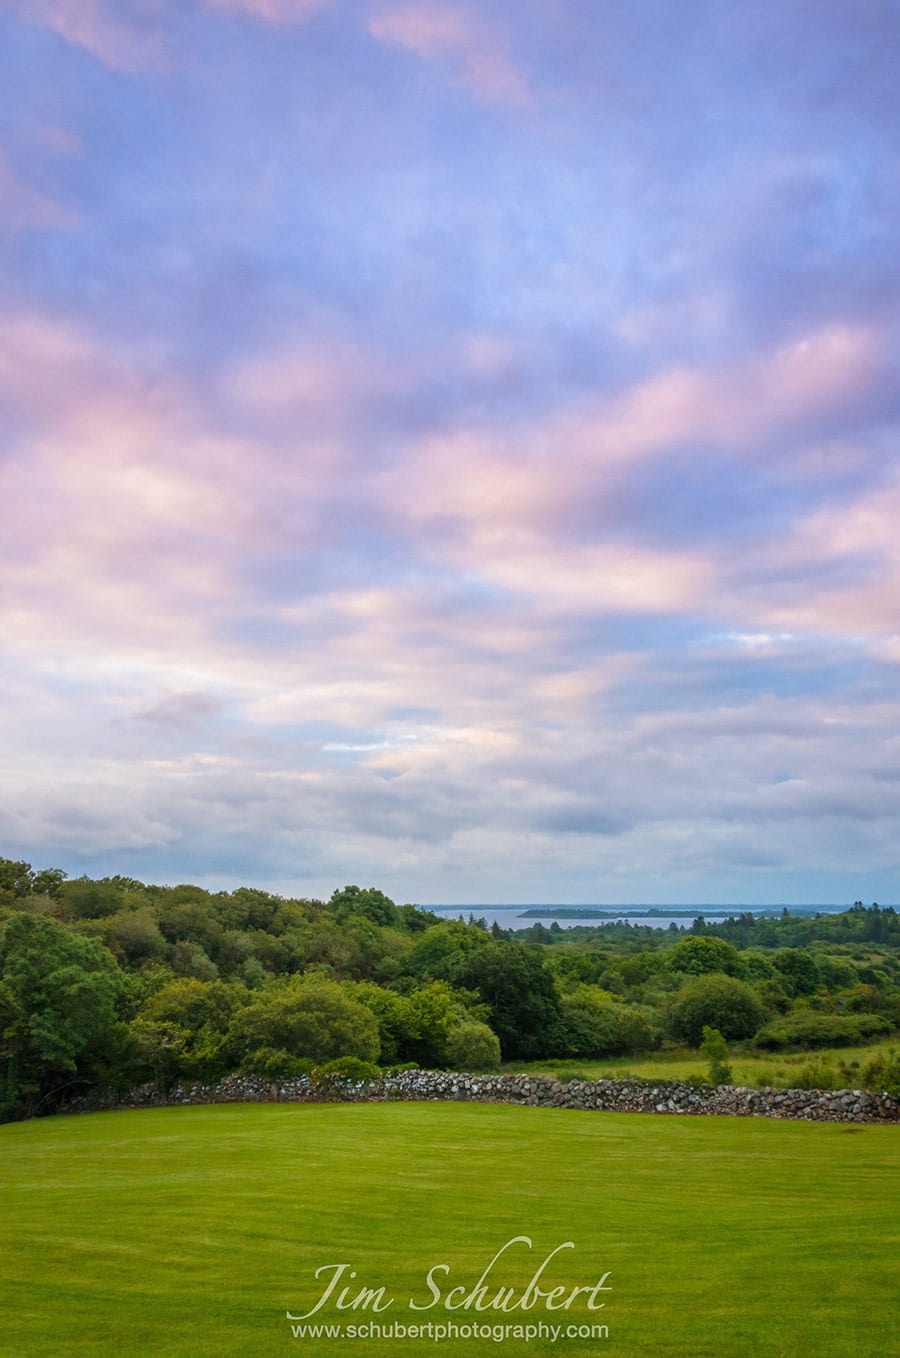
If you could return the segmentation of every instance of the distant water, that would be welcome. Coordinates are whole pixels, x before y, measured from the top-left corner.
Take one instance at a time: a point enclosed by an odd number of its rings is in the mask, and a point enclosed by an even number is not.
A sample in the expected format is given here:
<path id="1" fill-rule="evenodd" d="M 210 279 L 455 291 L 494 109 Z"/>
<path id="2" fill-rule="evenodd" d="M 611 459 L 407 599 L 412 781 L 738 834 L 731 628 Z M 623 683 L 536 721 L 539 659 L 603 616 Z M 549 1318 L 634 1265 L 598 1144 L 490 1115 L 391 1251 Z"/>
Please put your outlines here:
<path id="1" fill-rule="evenodd" d="M 484 919 L 489 926 L 495 922 L 504 929 L 524 929 L 538 922 L 548 927 L 555 922 L 562 928 L 620 922 L 666 929 L 672 923 L 689 929 L 694 918 L 701 915 L 710 923 L 746 913 L 779 917 L 785 908 L 792 916 L 809 917 L 817 914 L 841 913 L 849 908 L 851 903 L 837 904 L 781 905 L 721 904 L 676 905 L 669 903 L 657 905 L 583 905 L 523 904 L 511 906 L 438 904 L 421 907 L 451 918 Z M 583 912 L 576 918 L 553 914 L 554 910 Z M 538 910 L 549 913 L 529 917 L 527 912 Z"/>

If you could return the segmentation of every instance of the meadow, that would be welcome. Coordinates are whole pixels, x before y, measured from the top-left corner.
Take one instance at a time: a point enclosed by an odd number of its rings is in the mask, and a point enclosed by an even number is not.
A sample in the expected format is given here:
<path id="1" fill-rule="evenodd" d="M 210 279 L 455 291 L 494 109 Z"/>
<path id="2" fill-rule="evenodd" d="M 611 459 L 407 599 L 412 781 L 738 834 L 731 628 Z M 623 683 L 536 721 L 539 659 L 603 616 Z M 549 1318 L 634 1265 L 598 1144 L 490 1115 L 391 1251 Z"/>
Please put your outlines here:
<path id="1" fill-rule="evenodd" d="M 0 1126 L 0 1275 L 4 1297 L 0 1352 L 22 1358 L 78 1358 L 109 1352 L 120 1358 L 267 1358 L 271 1355 L 478 1353 L 669 1355 L 717 1358 L 741 1355 L 882 1355 L 895 1340 L 900 1276 L 900 1140 L 896 1127 L 603 1114 L 483 1105 L 384 1104 L 380 1105 L 234 1105 L 174 1108 L 51 1118 Z M 313 1320 L 331 1323 L 546 1323 L 608 1326 L 608 1338 L 547 1340 L 294 1338 L 285 1315 L 310 1311 L 334 1268 L 343 1263 L 350 1301 L 362 1284 L 396 1300 L 383 1314 L 334 1308 L 338 1289 Z M 518 1235 L 533 1240 L 508 1249 L 491 1271 L 491 1282 L 523 1290 L 539 1262 L 569 1240 L 548 1265 L 541 1286 L 589 1286 L 609 1272 L 604 1309 L 590 1312 L 584 1293 L 567 1310 L 485 1311 L 409 1310 L 434 1299 L 425 1275 L 437 1263 L 442 1302 L 450 1285 L 473 1286 L 498 1249 Z"/>
<path id="2" fill-rule="evenodd" d="M 894 1036 L 882 1041 L 854 1047 L 771 1053 L 735 1046 L 728 1050 L 728 1063 L 732 1072 L 731 1084 L 744 1087 L 814 1087 L 857 1088 L 861 1070 L 878 1057 L 888 1058 L 899 1050 Z M 574 1076 L 589 1080 L 628 1078 L 683 1080 L 705 1077 L 708 1065 L 698 1052 L 686 1046 L 639 1055 L 580 1059 L 562 1058 L 528 1062 L 509 1062 L 502 1068 L 510 1073 Z M 823 1072 L 833 1074 L 833 1085 L 822 1082 Z"/>

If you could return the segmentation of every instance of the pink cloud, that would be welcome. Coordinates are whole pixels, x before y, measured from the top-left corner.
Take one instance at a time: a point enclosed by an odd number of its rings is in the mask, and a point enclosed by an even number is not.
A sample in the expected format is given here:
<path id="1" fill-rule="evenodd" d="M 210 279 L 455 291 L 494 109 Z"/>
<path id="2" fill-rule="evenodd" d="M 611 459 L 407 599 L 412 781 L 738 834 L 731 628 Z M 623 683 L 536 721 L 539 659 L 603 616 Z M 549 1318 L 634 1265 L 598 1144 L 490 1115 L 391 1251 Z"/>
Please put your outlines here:
<path id="1" fill-rule="evenodd" d="M 302 22 L 315 12 L 329 5 L 331 0 L 203 0 L 208 8 L 241 13 L 266 22 L 286 24 Z"/>
<path id="2" fill-rule="evenodd" d="M 89 52 L 102 63 L 112 69 L 129 73 L 162 64 L 166 56 L 158 27 L 164 0 L 150 0 L 142 7 L 147 17 L 144 23 L 136 22 L 133 9 L 126 18 L 122 17 L 122 6 L 113 0 L 6 0 L 7 4 L 25 21 L 49 28 L 66 41 Z"/>
<path id="3" fill-rule="evenodd" d="M 330 532 L 329 505 L 337 487 L 346 488 L 354 444 L 342 426 L 347 406 L 363 409 L 399 380 L 383 359 L 347 345 L 271 352 L 227 375 L 246 432 L 231 438 L 184 381 L 171 373 L 149 379 L 87 332 L 45 316 L 9 315 L 0 329 L 0 389 L 28 423 L 27 444 L 4 465 L 2 492 L 10 528 L 2 545 L 8 587 L 1 624 L 11 652 L 29 663 L 59 668 L 106 691 L 112 674 L 124 685 L 123 708 L 144 710 L 155 693 L 226 692 L 241 714 L 246 738 L 266 742 L 269 723 L 327 721 L 377 732 L 348 738 L 347 752 L 367 767 L 410 778 L 436 770 L 460 778 L 473 761 L 527 748 L 530 723 L 572 721 L 630 674 L 640 659 L 619 655 L 567 667 L 567 630 L 573 616 L 705 610 L 749 631 L 833 626 L 883 635 L 899 582 L 891 535 L 900 507 L 895 493 L 862 497 L 842 512 L 801 520 L 768 557 L 742 562 L 736 579 L 725 551 L 625 540 L 611 512 L 589 543 L 567 532 L 569 516 L 590 489 L 694 429 L 719 428 L 736 397 L 738 373 L 663 372 L 615 400 L 547 415 L 538 427 L 504 432 L 473 428 L 411 444 L 391 472 L 360 466 L 351 486 L 413 546 L 422 570 L 377 583 L 316 577 L 315 554 Z M 768 420 L 817 410 L 831 395 L 809 379 L 804 360 L 777 352 L 753 370 L 783 374 Z M 803 583 L 803 563 L 851 560 L 870 547 L 879 564 L 845 596 Z M 287 542 L 297 586 L 268 595 L 240 570 L 258 560 L 276 565 Z M 834 361 L 849 385 L 867 380 L 866 342 L 853 342 Z M 486 612 L 465 598 L 469 582 L 489 585 L 499 596 Z M 258 644 L 232 631 L 245 618 L 261 629 Z M 274 505 L 289 526 L 279 539 L 266 516 Z M 441 714 L 398 718 L 397 709 Z M 304 551 L 314 568 L 303 577 Z"/>
<path id="4" fill-rule="evenodd" d="M 772 436 L 829 418 L 843 407 L 850 409 L 876 386 L 883 374 L 884 339 L 876 329 L 834 324 L 733 367 L 707 371 L 683 368 L 667 370 L 641 383 L 598 410 L 588 437 L 596 453 L 617 459 L 648 454 L 691 437 L 710 439 L 729 447 L 755 451 Z"/>
<path id="5" fill-rule="evenodd" d="M 261 532 L 252 491 L 260 475 L 254 450 L 226 436 L 209 433 L 177 379 L 145 381 L 83 331 L 45 316 L 9 315 L 0 332 L 0 394 L 6 407 L 19 417 L 19 437 L 3 467 L 1 494 L 10 516 L 10 529 L 0 546 L 7 583 L 3 626 L 10 648 L 40 648 L 50 636 L 69 648 L 89 650 L 101 637 L 111 640 L 122 655 L 193 643 L 211 624 L 223 599 L 234 593 L 230 543 L 245 543 Z"/>
<path id="6" fill-rule="evenodd" d="M 354 344 L 324 337 L 315 345 L 295 345 L 260 354 L 246 361 L 228 376 L 227 390 L 242 405 L 258 414 L 290 417 L 324 415 L 334 418 L 380 396 L 400 393 L 410 381 L 386 361 Z"/>
<path id="7" fill-rule="evenodd" d="M 779 458 L 785 435 L 791 437 L 855 405 L 881 380 L 883 344 L 876 331 L 834 326 L 734 367 L 711 371 L 675 367 L 658 372 L 614 397 L 561 408 L 522 428 L 468 427 L 420 442 L 390 489 L 390 502 L 417 524 L 434 519 L 453 521 L 456 538 L 487 543 L 493 535 L 552 536 L 589 495 L 597 513 L 634 465 L 691 443 L 719 445 L 753 458 Z M 781 471 L 801 478 L 815 474 L 824 456 L 802 449 Z M 833 454 L 846 459 L 852 454 L 845 448 Z"/>
<path id="8" fill-rule="evenodd" d="M 832 325 L 742 363 L 714 370 L 671 368 L 635 384 L 616 397 L 564 407 L 520 428 L 471 425 L 417 443 L 401 467 L 386 472 L 373 490 L 400 532 L 407 531 L 428 559 L 501 588 L 545 613 L 720 611 L 750 627 L 818 629 L 820 614 L 835 611 L 823 630 L 853 630 L 853 615 L 865 619 L 865 632 L 889 626 L 889 593 L 900 588 L 900 562 L 890 544 L 899 507 L 893 496 L 796 523 L 756 557 L 748 550 L 737 569 L 730 553 L 714 543 L 703 550 L 644 543 L 640 524 L 620 523 L 621 494 L 636 465 L 696 445 L 717 447 L 751 459 L 767 459 L 780 477 L 802 479 L 815 476 L 824 456 L 822 428 L 853 413 L 883 379 L 883 339 L 875 329 Z M 880 554 L 883 587 L 867 575 L 849 590 L 825 583 L 825 576 L 867 551 Z M 830 456 L 851 464 L 867 456 L 840 444 Z M 591 506 L 591 542 L 584 543 L 584 504 Z M 734 581 L 734 592 L 723 595 L 726 580 Z"/>
<path id="9" fill-rule="evenodd" d="M 30 185 L 17 175 L 4 154 L 0 150 L 0 230 L 14 235 L 23 230 L 36 229 L 68 230 L 77 226 L 78 219 L 76 215 Z"/>
<path id="10" fill-rule="evenodd" d="M 370 18 L 369 31 L 377 41 L 411 50 L 424 61 L 445 64 L 483 101 L 516 106 L 527 104 L 531 97 L 526 79 L 504 51 L 502 37 L 482 16 L 460 6 L 426 0 L 422 3 L 391 3 L 379 6 Z"/>
<path id="11" fill-rule="evenodd" d="M 900 659 L 900 546 L 896 528 L 900 515 L 900 477 L 894 476 L 875 489 L 800 517 L 783 540 L 768 546 L 747 562 L 735 587 L 740 605 L 756 625 L 792 631 L 852 636 L 872 641 L 880 638 L 887 646 L 886 657 Z"/>
<path id="12" fill-rule="evenodd" d="M 698 552 L 653 549 L 631 544 L 608 543 L 599 545 L 573 546 L 549 540 L 532 543 L 498 540 L 482 548 L 481 569 L 490 581 L 570 612 L 668 613 L 696 607 L 709 597 L 715 580 L 713 565 Z"/>
<path id="13" fill-rule="evenodd" d="M 44 150 L 56 156 L 69 157 L 79 156 L 83 149 L 81 139 L 72 129 L 52 124 L 41 127 L 37 133 L 35 139 L 36 143 Z"/>

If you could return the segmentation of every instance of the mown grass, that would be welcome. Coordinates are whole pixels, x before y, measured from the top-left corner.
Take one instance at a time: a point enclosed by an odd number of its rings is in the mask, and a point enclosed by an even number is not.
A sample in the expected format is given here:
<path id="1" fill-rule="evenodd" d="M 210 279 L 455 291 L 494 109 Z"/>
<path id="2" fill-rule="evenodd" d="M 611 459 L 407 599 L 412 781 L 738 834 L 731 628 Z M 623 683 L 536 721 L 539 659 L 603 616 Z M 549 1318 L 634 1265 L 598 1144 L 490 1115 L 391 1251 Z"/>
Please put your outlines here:
<path id="1" fill-rule="evenodd" d="M 836 1071 L 843 1065 L 849 1067 L 852 1078 L 849 1087 L 858 1087 L 857 1072 L 879 1055 L 900 1048 L 900 1041 L 894 1036 L 881 1042 L 863 1046 L 783 1053 L 766 1053 L 731 1049 L 728 1057 L 733 1084 L 751 1087 L 765 1085 L 789 1088 L 795 1084 L 798 1072 L 813 1063 L 827 1062 Z M 621 1078 L 627 1074 L 640 1078 L 677 1080 L 706 1075 L 707 1063 L 698 1051 L 687 1048 L 680 1048 L 647 1055 L 583 1060 L 564 1058 L 527 1063 L 523 1062 L 510 1063 L 503 1068 L 507 1071 L 554 1075 L 560 1072 L 578 1073 L 584 1079 Z"/>
<path id="2" fill-rule="evenodd" d="M 883 1355 L 895 1341 L 900 1274 L 900 1136 L 896 1127 L 609 1114 L 468 1104 L 386 1104 L 378 1105 L 241 1105 L 137 1111 L 51 1119 L 0 1127 L 0 1285 L 4 1300 L 0 1352 L 22 1358 L 70 1358 L 109 1353 L 118 1358 L 258 1358 L 295 1353 L 332 1355 L 512 1354 L 729 1355 Z M 609 1340 L 544 1342 L 299 1340 L 292 1338 L 284 1312 L 308 1310 L 323 1284 L 312 1277 L 318 1266 L 348 1263 L 362 1283 L 398 1298 L 380 1320 L 435 1321 L 438 1312 L 411 1313 L 408 1299 L 429 1300 L 424 1274 L 436 1262 L 450 1265 L 450 1282 L 473 1283 L 501 1244 L 522 1233 L 534 1239 L 533 1253 L 518 1246 L 496 1270 L 497 1282 L 523 1287 L 537 1262 L 564 1240 L 576 1245 L 556 1258 L 545 1280 L 569 1286 L 592 1283 L 610 1270 L 608 1305 L 591 1317 L 580 1300 L 570 1312 L 484 1313 L 480 1321 L 603 1321 Z M 366 1316 L 327 1308 L 316 1319 L 358 1321 Z"/>

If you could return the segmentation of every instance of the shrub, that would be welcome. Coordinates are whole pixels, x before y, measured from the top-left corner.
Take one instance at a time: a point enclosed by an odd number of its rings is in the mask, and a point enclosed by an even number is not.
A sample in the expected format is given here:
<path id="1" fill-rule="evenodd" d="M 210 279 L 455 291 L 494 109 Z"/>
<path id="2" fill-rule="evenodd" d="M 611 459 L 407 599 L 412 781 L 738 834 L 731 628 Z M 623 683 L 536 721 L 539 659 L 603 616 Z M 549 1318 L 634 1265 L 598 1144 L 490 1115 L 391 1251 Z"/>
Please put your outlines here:
<path id="1" fill-rule="evenodd" d="M 311 1082 L 316 1085 L 326 1087 L 344 1082 L 365 1083 L 379 1079 L 381 1075 L 379 1067 L 373 1063 L 351 1056 L 343 1056 L 332 1060 L 314 1068 L 311 1073 Z"/>
<path id="2" fill-rule="evenodd" d="M 809 1048 L 854 1045 L 871 1037 L 889 1032 L 891 1025 L 880 1016 L 871 1014 L 849 1015 L 828 1014 L 806 1009 L 793 1011 L 770 1024 L 756 1035 L 755 1044 L 759 1049 L 780 1050 L 787 1047 Z"/>
<path id="3" fill-rule="evenodd" d="M 845 1087 L 845 1082 L 841 1071 L 835 1069 L 827 1058 L 818 1057 L 803 1065 L 792 1077 L 792 1085 L 797 1088 L 807 1090 L 813 1089 L 832 1090 Z"/>
<path id="4" fill-rule="evenodd" d="M 684 1039 L 693 1046 L 699 1046 L 705 1026 L 714 1027 L 727 1039 L 740 1039 L 752 1037 L 765 1021 L 766 1011 L 756 994 L 744 982 L 723 974 L 712 973 L 700 976 L 686 984 L 676 995 L 670 1015 L 670 1022 L 674 1034 Z"/>
<path id="5" fill-rule="evenodd" d="M 560 1003 L 563 1049 L 567 1056 L 588 1058 L 608 1055 L 627 1054 L 649 1049 L 654 1045 L 654 1031 L 646 1015 L 636 1007 L 609 1000 L 596 986 L 580 985 L 573 992 L 562 997 Z"/>
<path id="6" fill-rule="evenodd" d="M 447 1058 L 450 1068 L 459 1071 L 479 1071 L 496 1070 L 500 1064 L 500 1048 L 499 1039 L 486 1023 L 468 1020 L 456 1025 L 451 1031 L 447 1040 Z"/>
<path id="7" fill-rule="evenodd" d="M 869 1090 L 886 1093 L 895 1100 L 900 1100 L 900 1061 L 894 1048 L 885 1053 L 880 1054 L 865 1064 L 860 1075 L 860 1085 Z"/>
<path id="8" fill-rule="evenodd" d="M 252 993 L 254 999 L 236 1014 L 231 1030 L 231 1039 L 242 1064 L 249 1070 L 256 1050 L 273 1048 L 318 1064 L 342 1056 L 354 1056 L 367 1061 L 377 1060 L 380 1050 L 377 1021 L 369 1009 L 347 996 L 338 984 L 318 977 L 294 978 L 290 982 Z"/>
<path id="9" fill-rule="evenodd" d="M 256 1048 L 244 1063 L 244 1068 L 247 1073 L 257 1074 L 274 1079 L 291 1079 L 310 1074 L 315 1064 L 309 1059 L 297 1057 L 282 1049 L 269 1047 Z"/>
<path id="10" fill-rule="evenodd" d="M 700 1049 L 701 1053 L 709 1062 L 708 1074 L 710 1083 L 717 1085 L 731 1083 L 732 1070 L 727 1061 L 727 1044 L 722 1034 L 718 1029 L 705 1025 L 702 1033 L 703 1039 Z"/>

